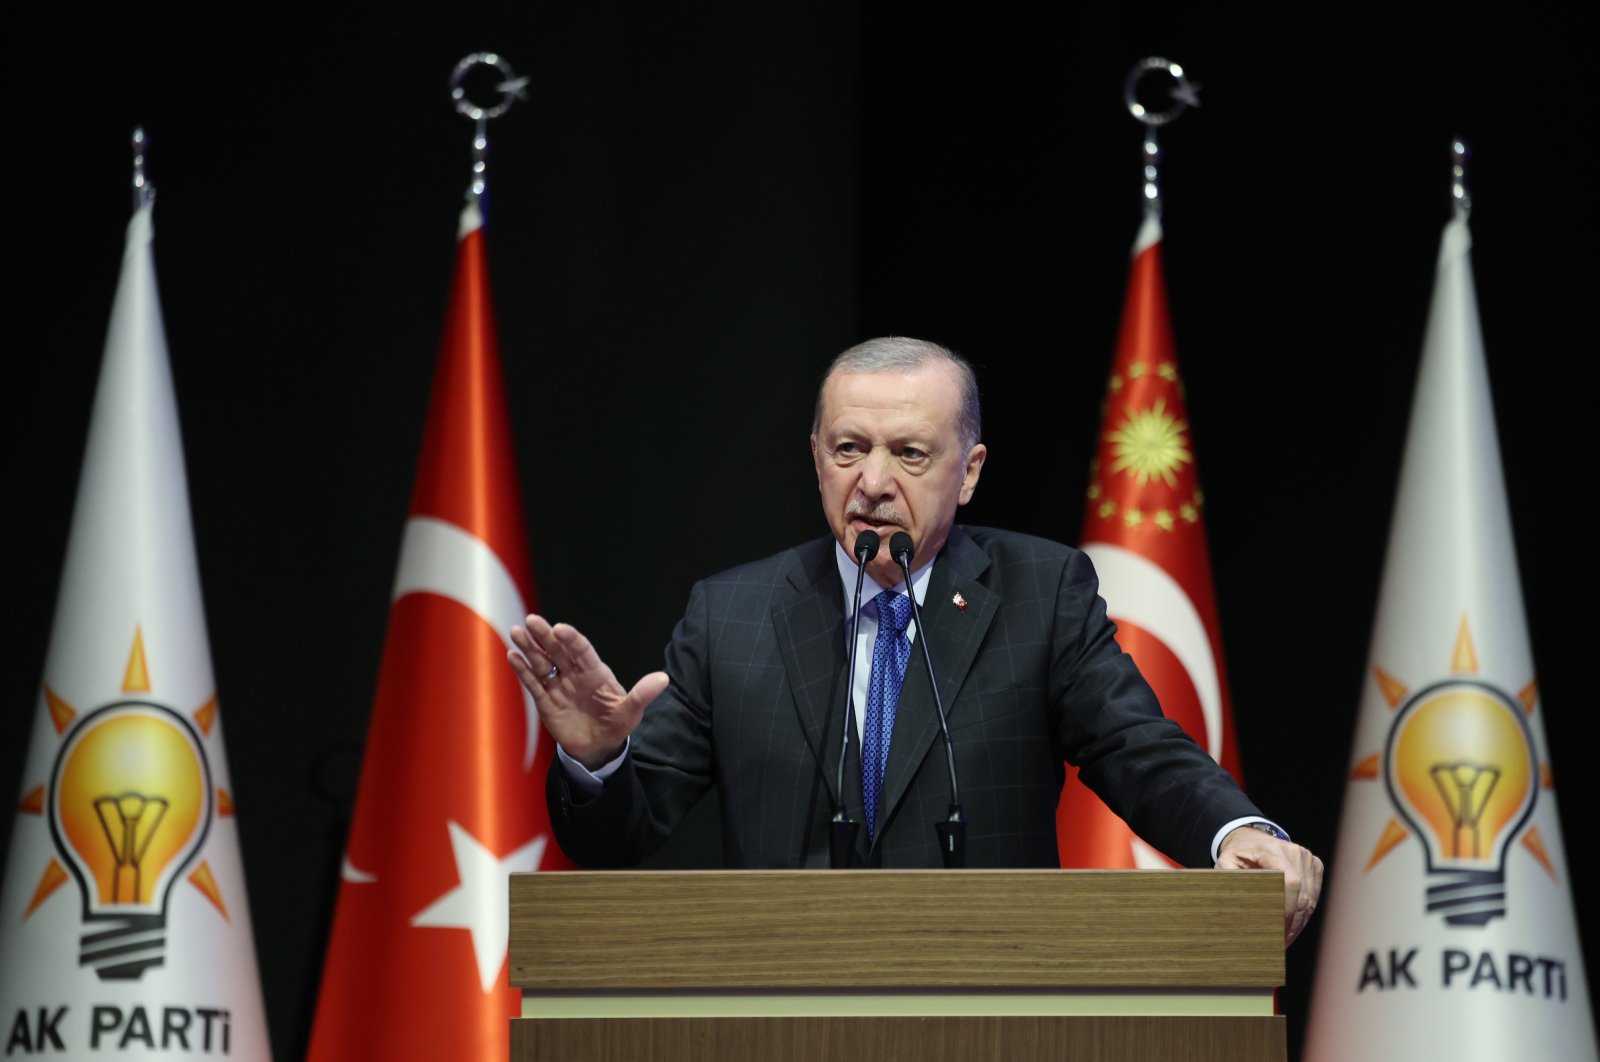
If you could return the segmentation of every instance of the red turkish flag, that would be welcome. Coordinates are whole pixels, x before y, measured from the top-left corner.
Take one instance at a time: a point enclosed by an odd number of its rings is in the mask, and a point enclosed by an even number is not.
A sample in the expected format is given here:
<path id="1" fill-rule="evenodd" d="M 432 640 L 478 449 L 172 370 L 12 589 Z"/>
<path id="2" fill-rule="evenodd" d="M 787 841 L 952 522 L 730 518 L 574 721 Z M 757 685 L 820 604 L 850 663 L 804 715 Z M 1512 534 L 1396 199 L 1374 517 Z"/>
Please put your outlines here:
<path id="1" fill-rule="evenodd" d="M 508 632 L 535 604 L 487 275 L 481 217 L 475 204 L 464 210 L 456 271 L 410 512 L 404 534 L 374 708 L 310 1044 L 309 1059 L 503 1059 L 509 1055 L 509 1019 L 520 1012 L 520 995 L 507 982 L 508 873 L 568 866 L 551 838 L 542 781 L 554 744 L 542 739 L 533 706 L 506 662 Z"/>
<path id="2" fill-rule="evenodd" d="M 1132 656 L 1152 686 L 1166 715 L 1175 720 L 1237 779 L 1241 778 L 1203 519 L 1203 501 L 1169 317 L 1160 253 L 1162 234 L 1158 220 L 1147 218 L 1136 242 L 1119 336 L 1103 409 L 1103 421 L 1086 504 L 1082 548 L 1092 556 L 1121 647 Z M 1174 866 L 1170 859 L 1142 842 L 1078 778 L 1071 766 L 1056 817 L 1062 867 L 1123 868 Z"/>

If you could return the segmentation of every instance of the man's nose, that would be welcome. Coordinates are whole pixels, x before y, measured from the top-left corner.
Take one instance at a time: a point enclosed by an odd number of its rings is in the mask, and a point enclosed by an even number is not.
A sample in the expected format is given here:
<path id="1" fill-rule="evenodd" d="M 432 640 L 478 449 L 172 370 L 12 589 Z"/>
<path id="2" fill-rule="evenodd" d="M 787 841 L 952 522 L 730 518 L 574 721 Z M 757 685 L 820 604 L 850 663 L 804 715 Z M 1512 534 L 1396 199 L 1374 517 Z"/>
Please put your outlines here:
<path id="1" fill-rule="evenodd" d="M 895 489 L 892 455 L 880 448 L 870 451 L 862 463 L 859 485 L 862 492 L 871 500 L 877 501 L 892 497 Z"/>

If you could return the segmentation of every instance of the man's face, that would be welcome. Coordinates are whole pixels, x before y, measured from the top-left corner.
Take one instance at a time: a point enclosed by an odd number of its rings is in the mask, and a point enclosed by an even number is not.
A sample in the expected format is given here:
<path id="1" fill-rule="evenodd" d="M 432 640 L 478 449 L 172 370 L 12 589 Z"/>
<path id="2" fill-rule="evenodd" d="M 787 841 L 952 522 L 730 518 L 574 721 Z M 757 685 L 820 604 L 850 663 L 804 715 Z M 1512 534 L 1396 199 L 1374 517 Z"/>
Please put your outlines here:
<path id="1" fill-rule="evenodd" d="M 904 529 L 916 543 L 912 569 L 933 558 L 944 545 L 958 507 L 972 498 L 987 451 L 982 443 L 964 451 L 958 430 L 961 390 L 959 372 L 949 363 L 935 362 L 909 373 L 834 373 L 825 383 L 817 433 L 810 438 L 825 515 L 837 540 L 850 552 L 859 533 L 869 528 L 881 535 L 881 548 L 867 570 L 881 586 L 891 586 L 904 578 L 888 547 L 892 534 Z"/>

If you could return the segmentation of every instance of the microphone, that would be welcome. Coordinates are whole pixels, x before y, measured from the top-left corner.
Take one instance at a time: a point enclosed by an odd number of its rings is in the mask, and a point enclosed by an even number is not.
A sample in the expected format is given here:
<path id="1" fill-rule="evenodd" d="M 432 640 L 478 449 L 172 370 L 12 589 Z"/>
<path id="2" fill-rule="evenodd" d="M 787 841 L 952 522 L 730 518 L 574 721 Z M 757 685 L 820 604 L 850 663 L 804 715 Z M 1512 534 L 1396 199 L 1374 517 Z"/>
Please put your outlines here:
<path id="1" fill-rule="evenodd" d="M 903 571 L 917 629 L 917 642 L 922 648 L 946 749 L 951 793 L 948 820 L 936 824 L 945 868 L 960 868 L 965 866 L 965 841 L 966 827 L 961 808 L 953 748 L 928 644 L 927 632 L 913 588 L 910 564 L 914 551 L 914 542 L 908 533 L 898 530 L 890 539 L 891 554 Z"/>
<path id="2" fill-rule="evenodd" d="M 880 535 L 869 529 L 861 532 L 857 537 L 853 551 L 858 567 L 852 607 L 853 622 L 848 643 L 849 662 L 836 786 L 837 800 L 833 808 L 831 827 L 831 864 L 834 869 L 848 868 L 860 822 L 848 819 L 845 803 L 845 764 L 853 715 L 852 709 L 855 686 L 855 666 L 862 592 L 866 567 L 879 551 Z"/>

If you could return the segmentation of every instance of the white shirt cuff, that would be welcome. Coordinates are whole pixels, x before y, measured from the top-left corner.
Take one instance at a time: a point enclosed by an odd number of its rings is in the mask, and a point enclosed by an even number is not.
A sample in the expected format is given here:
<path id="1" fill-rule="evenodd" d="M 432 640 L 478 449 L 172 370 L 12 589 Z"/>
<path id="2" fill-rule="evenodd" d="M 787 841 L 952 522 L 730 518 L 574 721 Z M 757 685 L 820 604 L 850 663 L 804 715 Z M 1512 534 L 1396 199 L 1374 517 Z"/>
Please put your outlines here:
<path id="1" fill-rule="evenodd" d="M 1270 820 L 1257 817 L 1242 817 L 1228 822 L 1215 833 L 1211 849 L 1211 853 L 1214 864 L 1220 857 L 1220 846 L 1223 839 L 1236 828 L 1258 822 L 1272 827 L 1279 839 L 1287 841 L 1291 839 L 1287 833 L 1279 826 Z"/>
<path id="2" fill-rule="evenodd" d="M 591 771 L 572 757 L 558 743 L 557 755 L 565 770 L 569 781 L 585 796 L 596 796 L 602 791 L 605 780 L 616 772 L 625 758 L 631 743 L 631 738 L 625 741 L 623 750 L 614 758 L 593 771 Z"/>

